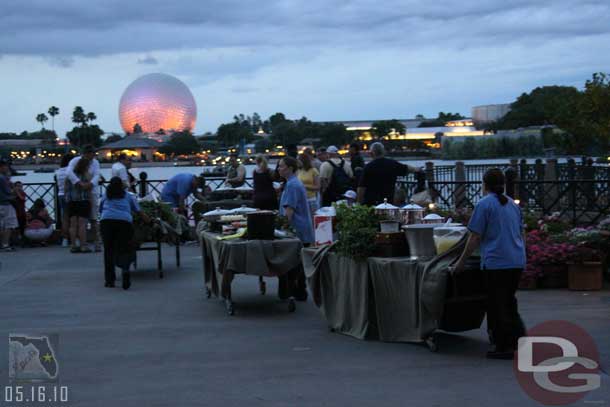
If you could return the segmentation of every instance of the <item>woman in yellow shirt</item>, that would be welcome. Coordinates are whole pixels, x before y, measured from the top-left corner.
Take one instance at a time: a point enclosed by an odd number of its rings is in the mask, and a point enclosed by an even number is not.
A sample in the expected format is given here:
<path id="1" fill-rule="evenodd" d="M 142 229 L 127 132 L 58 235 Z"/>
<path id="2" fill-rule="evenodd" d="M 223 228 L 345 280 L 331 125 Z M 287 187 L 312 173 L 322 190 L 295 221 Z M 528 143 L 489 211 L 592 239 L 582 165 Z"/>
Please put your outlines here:
<path id="1" fill-rule="evenodd" d="M 305 154 L 300 154 L 299 159 L 300 167 L 297 173 L 298 179 L 302 182 L 306 189 L 308 202 L 312 216 L 319 207 L 319 201 L 318 194 L 320 190 L 320 180 L 318 171 L 312 164 L 311 158 Z"/>

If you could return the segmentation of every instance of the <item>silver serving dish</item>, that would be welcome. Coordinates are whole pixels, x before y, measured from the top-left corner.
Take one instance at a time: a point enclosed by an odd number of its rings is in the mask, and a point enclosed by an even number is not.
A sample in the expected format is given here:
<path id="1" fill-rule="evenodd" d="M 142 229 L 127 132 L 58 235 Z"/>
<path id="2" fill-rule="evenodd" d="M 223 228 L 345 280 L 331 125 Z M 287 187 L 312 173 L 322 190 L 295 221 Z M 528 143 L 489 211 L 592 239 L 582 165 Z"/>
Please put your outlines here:
<path id="1" fill-rule="evenodd" d="M 395 206 L 387 203 L 387 197 L 382 205 L 381 203 L 375 207 L 375 214 L 379 216 L 383 220 L 400 221 L 400 212 L 399 208 Z"/>
<path id="2" fill-rule="evenodd" d="M 416 204 L 408 204 L 401 208 L 400 211 L 401 219 L 402 223 L 407 225 L 414 224 L 419 224 L 423 223 L 424 212 L 425 212 L 424 208 Z"/>
<path id="3" fill-rule="evenodd" d="M 221 216 L 230 214 L 232 213 L 228 210 L 222 209 L 219 207 L 215 208 L 217 209 L 204 213 L 202 217 L 204 221 L 213 222 L 220 220 Z"/>

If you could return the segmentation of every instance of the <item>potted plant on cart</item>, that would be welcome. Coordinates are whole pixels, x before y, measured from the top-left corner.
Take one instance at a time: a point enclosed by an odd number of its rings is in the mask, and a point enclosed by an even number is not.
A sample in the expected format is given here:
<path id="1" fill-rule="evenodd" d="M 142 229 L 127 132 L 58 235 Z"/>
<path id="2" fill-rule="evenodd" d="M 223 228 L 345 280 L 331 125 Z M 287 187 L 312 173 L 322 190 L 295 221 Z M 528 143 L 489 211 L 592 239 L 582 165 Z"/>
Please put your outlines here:
<path id="1" fill-rule="evenodd" d="M 603 249 L 605 245 L 605 240 L 598 229 L 590 228 L 576 228 L 567 233 L 570 242 L 574 245 L 571 257 L 571 261 L 568 264 L 568 277 L 569 281 L 568 288 L 572 290 L 600 290 L 603 284 L 604 260 Z"/>
<path id="2" fill-rule="evenodd" d="M 375 208 L 362 205 L 357 205 L 352 207 L 342 204 L 336 205 L 338 239 L 336 246 L 336 250 L 340 255 L 351 258 L 358 262 L 361 262 L 374 254 L 375 250 L 375 240 L 379 226 L 379 218 L 375 213 Z"/>

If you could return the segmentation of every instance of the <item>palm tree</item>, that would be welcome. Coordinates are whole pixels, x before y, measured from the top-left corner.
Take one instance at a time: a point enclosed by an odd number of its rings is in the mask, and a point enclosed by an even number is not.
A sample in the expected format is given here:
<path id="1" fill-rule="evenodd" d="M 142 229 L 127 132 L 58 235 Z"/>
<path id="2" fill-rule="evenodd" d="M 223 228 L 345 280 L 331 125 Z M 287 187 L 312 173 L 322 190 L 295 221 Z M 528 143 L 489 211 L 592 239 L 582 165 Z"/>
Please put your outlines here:
<path id="1" fill-rule="evenodd" d="M 72 121 L 77 124 L 81 124 L 81 127 L 85 125 L 87 120 L 85 115 L 84 110 L 81 106 L 76 106 L 74 109 L 72 117 Z"/>
<path id="2" fill-rule="evenodd" d="M 96 114 L 92 112 L 88 112 L 86 116 L 86 121 L 88 122 L 92 122 L 96 120 L 97 118 Z"/>
<path id="3" fill-rule="evenodd" d="M 54 133 L 54 117 L 59 114 L 60 111 L 58 107 L 54 106 L 51 106 L 48 111 L 48 113 L 51 117 L 52 121 L 52 129 Z"/>
<path id="4" fill-rule="evenodd" d="M 40 123 L 42 127 L 42 130 L 44 130 L 44 122 L 48 121 L 48 117 L 43 113 L 41 113 L 36 116 L 36 121 Z"/>

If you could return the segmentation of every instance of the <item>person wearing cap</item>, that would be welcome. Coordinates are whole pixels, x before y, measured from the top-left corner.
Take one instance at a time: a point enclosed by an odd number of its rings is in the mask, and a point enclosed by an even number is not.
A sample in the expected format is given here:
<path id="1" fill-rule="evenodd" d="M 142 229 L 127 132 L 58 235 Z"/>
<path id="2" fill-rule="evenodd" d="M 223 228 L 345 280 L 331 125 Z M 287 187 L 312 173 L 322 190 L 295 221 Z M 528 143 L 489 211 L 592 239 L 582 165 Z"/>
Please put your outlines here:
<path id="1" fill-rule="evenodd" d="M 322 206 L 330 206 L 332 202 L 336 202 L 350 187 L 353 179 L 353 173 L 349 163 L 339 156 L 338 149 L 336 146 L 330 146 L 326 149 L 329 159 L 321 164 L 320 171 L 320 175 L 322 199 Z"/>
<path id="2" fill-rule="evenodd" d="M 99 216 L 99 201 L 100 167 L 99 161 L 96 158 L 96 151 L 93 145 L 85 145 L 82 150 L 81 155 L 73 158 L 68 165 L 66 172 L 66 178 L 74 185 L 78 185 L 80 190 L 89 191 L 89 195 L 91 204 L 89 221 L 94 232 L 94 247 L 96 252 L 101 252 L 101 241 L 98 218 Z M 85 158 L 89 160 L 90 164 L 88 168 L 89 181 L 83 181 L 82 177 L 77 176 L 74 171 L 81 158 Z M 80 242 L 82 248 L 87 242 Z"/>
<path id="3" fill-rule="evenodd" d="M 205 182 L 203 178 L 190 173 L 180 173 L 170 178 L 163 187 L 161 194 L 161 200 L 169 204 L 174 208 L 178 208 L 179 212 L 186 215 L 187 211 L 186 200 L 191 194 L 198 200 L 205 200 L 203 194 L 198 192 L 197 189 L 205 187 Z"/>
<path id="4" fill-rule="evenodd" d="M 344 204 L 350 207 L 354 205 L 356 203 L 357 197 L 357 193 L 353 190 L 348 190 L 341 196 L 346 199 L 344 199 L 336 202 L 338 204 Z"/>
<path id="5" fill-rule="evenodd" d="M 18 228 L 18 222 L 15 210 L 11 203 L 14 195 L 10 182 L 10 177 L 11 171 L 6 161 L 2 160 L 0 163 L 0 251 L 13 251 L 14 249 L 10 244 L 10 240 L 13 229 Z"/>
<path id="6" fill-rule="evenodd" d="M 376 142 L 371 144 L 370 151 L 372 161 L 365 165 L 358 187 L 358 203 L 371 206 L 383 203 L 385 198 L 389 202 L 394 202 L 394 197 L 397 177 L 406 176 L 409 172 L 418 173 L 420 169 L 413 167 L 385 157 L 385 149 L 382 143 Z"/>
<path id="7" fill-rule="evenodd" d="M 246 170 L 244 166 L 238 161 L 238 154 L 233 152 L 230 156 L 230 165 L 225 182 L 225 183 L 230 185 L 233 189 L 244 185 L 246 176 Z"/>

